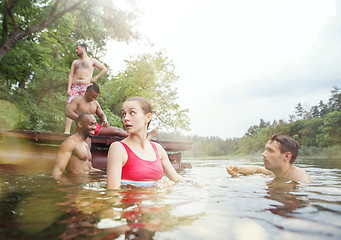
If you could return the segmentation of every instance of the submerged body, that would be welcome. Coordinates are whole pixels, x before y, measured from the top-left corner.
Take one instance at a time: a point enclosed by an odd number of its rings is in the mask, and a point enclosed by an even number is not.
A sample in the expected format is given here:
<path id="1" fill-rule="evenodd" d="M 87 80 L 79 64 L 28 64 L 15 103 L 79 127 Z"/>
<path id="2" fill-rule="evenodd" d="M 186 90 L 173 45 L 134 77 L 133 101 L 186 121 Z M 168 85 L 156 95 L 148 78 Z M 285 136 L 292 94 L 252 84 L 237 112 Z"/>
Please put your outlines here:
<path id="1" fill-rule="evenodd" d="M 254 159 L 208 159 L 204 157 L 202 159 L 184 160 L 194 166 L 180 173 L 183 177 L 197 179 L 204 187 L 197 187 L 190 184 L 177 184 L 170 188 L 127 188 L 112 192 L 105 189 L 106 178 L 104 174 L 80 176 L 88 179 L 87 183 L 76 183 L 77 176 L 73 177 L 70 184 L 58 184 L 40 170 L 0 169 L 0 175 L 2 180 L 1 215 L 0 223 L 2 227 L 0 231 L 0 239 L 16 239 L 20 238 L 49 239 L 69 238 L 80 239 L 125 239 L 124 231 L 117 231 L 124 226 L 130 227 L 135 233 L 139 229 L 152 229 L 156 231 L 154 239 L 169 239 L 186 240 L 209 239 L 219 240 L 230 239 L 285 239 L 319 239 L 338 240 L 341 236 L 339 220 L 340 216 L 340 180 L 341 176 L 340 165 L 341 158 L 335 159 L 299 159 L 298 167 L 309 166 L 309 172 L 315 181 L 307 186 L 300 184 L 295 185 L 286 183 L 282 186 L 273 186 L 273 181 L 260 174 L 235 179 L 227 177 L 224 167 L 231 163 L 249 165 L 255 164 Z"/>
<path id="2" fill-rule="evenodd" d="M 264 168 L 255 166 L 242 166 L 230 165 L 226 167 L 227 172 L 233 177 L 235 177 L 239 174 L 247 175 L 249 174 L 260 173 L 268 175 L 273 175 L 276 179 L 283 180 L 299 182 L 307 183 L 311 183 L 311 178 L 308 173 L 304 170 L 300 168 L 293 166 L 293 164 L 296 159 L 300 147 L 296 141 L 286 136 L 282 136 L 274 135 L 267 143 L 265 146 L 265 150 L 262 155 L 264 164 Z"/>
<path id="3" fill-rule="evenodd" d="M 170 162 L 167 153 L 159 143 L 151 143 L 147 138 L 147 129 L 152 118 L 152 112 L 150 104 L 146 99 L 136 97 L 127 100 L 122 107 L 122 121 L 129 136 L 121 142 L 115 142 L 111 144 L 108 154 L 107 167 L 107 189 L 116 189 L 120 187 L 123 180 L 135 181 L 137 179 L 132 175 L 138 174 L 138 179 L 146 179 L 154 181 L 160 179 L 162 176 L 159 161 L 165 174 L 173 181 L 178 181 L 183 179 L 177 173 Z M 143 165 L 144 171 L 141 171 L 141 162 L 134 160 L 140 160 L 144 160 Z M 144 182 L 142 181 L 136 181 L 137 182 Z"/>
<path id="4" fill-rule="evenodd" d="M 68 173 L 77 174 L 86 174 L 92 171 L 100 171 L 100 170 L 93 168 L 91 162 L 92 156 L 90 150 L 90 141 L 89 136 L 94 134 L 96 127 L 96 121 L 94 117 L 90 114 L 82 113 L 77 120 L 78 132 L 67 138 L 62 143 L 57 154 L 56 162 L 52 172 L 53 177 L 59 179 L 65 169 Z"/>

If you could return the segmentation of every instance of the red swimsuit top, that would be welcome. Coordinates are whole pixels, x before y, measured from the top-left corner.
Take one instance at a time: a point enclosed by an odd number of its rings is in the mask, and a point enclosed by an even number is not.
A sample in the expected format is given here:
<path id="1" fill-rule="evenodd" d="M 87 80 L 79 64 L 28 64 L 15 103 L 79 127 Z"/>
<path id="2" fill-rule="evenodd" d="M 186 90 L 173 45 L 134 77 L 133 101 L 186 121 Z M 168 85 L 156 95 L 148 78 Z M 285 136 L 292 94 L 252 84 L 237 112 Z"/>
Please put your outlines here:
<path id="1" fill-rule="evenodd" d="M 154 143 L 150 142 L 156 156 L 156 160 L 152 161 L 143 160 L 136 155 L 125 143 L 121 142 L 125 148 L 128 156 L 127 162 L 125 164 L 122 168 L 122 172 L 121 177 L 122 180 L 139 181 L 156 181 L 162 178 L 163 174 L 163 169 L 159 155 L 156 147 Z"/>

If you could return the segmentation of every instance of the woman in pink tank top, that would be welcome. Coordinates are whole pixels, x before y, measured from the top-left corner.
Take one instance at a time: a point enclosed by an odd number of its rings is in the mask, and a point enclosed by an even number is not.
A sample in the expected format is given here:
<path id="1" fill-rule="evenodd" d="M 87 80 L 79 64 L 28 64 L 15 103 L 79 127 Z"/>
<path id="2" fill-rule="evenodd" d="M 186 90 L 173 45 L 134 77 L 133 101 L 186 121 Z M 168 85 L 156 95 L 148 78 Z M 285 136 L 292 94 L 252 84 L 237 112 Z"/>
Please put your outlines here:
<path id="1" fill-rule="evenodd" d="M 182 181 L 183 179 L 175 170 L 169 161 L 167 153 L 160 144 L 152 142 L 147 139 L 147 131 L 149 125 L 152 118 L 152 110 L 149 101 L 140 97 L 134 97 L 129 99 L 122 105 L 122 120 L 126 130 L 130 135 L 121 142 L 116 142 L 112 143 L 108 151 L 107 168 L 107 189 L 116 189 L 123 185 L 131 184 L 137 186 L 148 186 L 153 185 L 162 178 L 164 172 L 167 177 L 173 181 Z M 156 131 L 152 131 L 152 135 L 156 135 Z"/>

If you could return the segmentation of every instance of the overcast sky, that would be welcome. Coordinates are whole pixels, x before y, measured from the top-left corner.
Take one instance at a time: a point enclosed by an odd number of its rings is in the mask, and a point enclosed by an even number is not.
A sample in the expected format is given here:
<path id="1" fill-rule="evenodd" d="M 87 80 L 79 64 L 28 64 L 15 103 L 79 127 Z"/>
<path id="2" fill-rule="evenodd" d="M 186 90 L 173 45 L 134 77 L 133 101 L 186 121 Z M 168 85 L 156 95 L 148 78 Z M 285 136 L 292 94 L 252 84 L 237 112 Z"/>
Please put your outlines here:
<path id="1" fill-rule="evenodd" d="M 295 107 L 299 102 L 308 108 L 318 104 L 319 100 L 327 101 L 333 86 L 341 87 L 341 30 L 340 4 L 334 0 L 142 0 L 139 2 L 141 13 L 138 28 L 143 37 L 139 44 L 135 43 L 128 44 L 112 42 L 108 44 L 108 55 L 100 59 L 110 65 L 113 75 L 125 69 L 124 60 L 139 53 L 164 49 L 168 57 L 173 60 L 179 80 L 178 85 L 179 103 L 183 109 L 188 107 L 192 131 L 187 133 L 203 136 L 218 136 L 224 138 L 241 137 L 251 125 L 258 124 L 261 118 L 270 122 L 281 119 L 286 120 L 295 112 Z M 145 45 L 147 40 L 154 44 L 153 50 Z"/>

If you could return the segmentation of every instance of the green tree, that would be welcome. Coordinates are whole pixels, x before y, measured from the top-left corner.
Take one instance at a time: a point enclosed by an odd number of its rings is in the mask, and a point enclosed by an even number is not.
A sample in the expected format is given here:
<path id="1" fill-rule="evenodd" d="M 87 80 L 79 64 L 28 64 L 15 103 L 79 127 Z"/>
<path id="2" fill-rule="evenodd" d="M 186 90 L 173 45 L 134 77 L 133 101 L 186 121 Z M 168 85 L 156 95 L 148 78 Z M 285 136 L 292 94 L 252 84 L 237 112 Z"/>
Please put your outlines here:
<path id="1" fill-rule="evenodd" d="M 245 136 L 252 136 L 258 134 L 261 129 L 266 128 L 269 126 L 270 126 L 270 122 L 268 122 L 262 119 L 260 119 L 260 121 L 259 125 L 254 125 L 249 128 L 245 134 Z"/>
<path id="2" fill-rule="evenodd" d="M 320 117 L 320 114 L 318 106 L 312 106 L 310 111 L 313 118 L 317 118 Z"/>
<path id="3" fill-rule="evenodd" d="M 334 86 L 331 91 L 332 96 L 330 97 L 328 102 L 329 110 L 330 112 L 335 111 L 341 111 L 341 89 L 340 89 L 335 86 Z"/>
<path id="4" fill-rule="evenodd" d="M 174 72 L 174 64 L 165 55 L 162 51 L 153 54 L 143 54 L 134 59 L 125 62 L 127 65 L 125 70 L 109 81 L 105 83 L 101 89 L 101 104 L 109 109 L 117 115 L 121 115 L 121 104 L 127 99 L 134 96 L 139 96 L 147 98 L 151 101 L 155 115 L 155 119 L 159 126 L 169 130 L 177 130 L 181 129 L 185 130 L 189 130 L 189 124 L 188 109 L 181 109 L 177 101 L 177 90 L 174 86 L 179 77 Z"/>
<path id="5" fill-rule="evenodd" d="M 316 136 L 321 133 L 321 127 L 323 124 L 323 120 L 320 118 L 316 118 L 310 120 L 304 121 L 304 128 L 300 131 L 301 135 L 301 140 L 300 144 L 302 145 L 309 146 L 317 146 L 317 140 Z"/>
<path id="6" fill-rule="evenodd" d="M 341 112 L 337 111 L 335 111 L 327 114 L 323 120 L 323 124 L 321 132 L 322 133 L 318 135 L 317 141 L 320 147 L 325 147 L 335 145 L 341 145 Z"/>
<path id="7" fill-rule="evenodd" d="M 249 137 L 254 135 L 259 134 L 257 133 L 261 130 L 260 129 L 258 125 L 252 125 L 252 126 L 248 128 L 247 133 L 246 131 L 245 136 L 249 136 Z"/>
<path id="8" fill-rule="evenodd" d="M 53 1 L 41 0 L 22 0 L 6 1 L 0 1 L 0 9 L 1 13 L 0 22 L 2 27 L 0 30 L 1 34 L 0 39 L 0 77 L 3 89 L 27 88 L 29 83 L 34 82 L 38 85 L 41 80 L 50 81 L 51 75 L 62 74 L 57 82 L 54 81 L 54 87 L 65 87 L 67 83 L 67 75 L 72 61 L 75 56 L 73 53 L 77 42 L 83 41 L 89 44 L 95 55 L 99 55 L 104 48 L 107 40 L 112 39 L 127 41 L 134 36 L 131 23 L 135 18 L 133 14 L 123 12 L 114 5 L 111 0 L 106 0 L 100 1 L 90 0 L 86 1 L 82 0 L 57 0 Z M 46 89 L 47 87 L 44 81 L 41 85 Z M 39 73 L 44 73 L 40 76 L 39 77 Z"/>
<path id="9" fill-rule="evenodd" d="M 319 103 L 318 107 L 320 115 L 320 117 L 323 117 L 329 112 L 328 105 L 326 104 L 321 100 Z"/>
<path id="10" fill-rule="evenodd" d="M 266 143 L 270 138 L 273 134 L 277 133 L 274 127 L 267 127 L 267 128 L 260 129 L 262 130 L 257 135 L 254 142 L 253 147 L 253 151 L 251 152 L 256 152 L 261 150 L 265 148 L 264 147 Z"/>
<path id="11" fill-rule="evenodd" d="M 2 26 L 0 44 L 0 60 L 20 41 L 31 41 L 38 44 L 40 34 L 43 30 L 53 35 L 67 22 L 72 24 L 68 28 L 70 34 L 75 34 L 77 39 L 86 39 L 99 40 L 102 46 L 107 38 L 112 38 L 125 40 L 131 36 L 131 26 L 128 24 L 132 16 L 121 11 L 114 6 L 112 1 L 108 0 L 99 1 L 91 0 L 1 0 L 0 5 L 1 17 L 0 22 Z"/>
<path id="12" fill-rule="evenodd" d="M 289 130 L 288 135 L 291 136 L 299 142 L 300 142 L 302 133 L 301 132 L 302 129 L 304 129 L 304 124 L 305 120 L 298 120 L 289 124 Z"/>
<path id="13" fill-rule="evenodd" d="M 301 103 L 298 103 L 296 107 L 295 106 L 296 112 L 295 110 L 296 116 L 300 119 L 302 119 L 305 113 L 305 111 Z"/>
<path id="14" fill-rule="evenodd" d="M 67 78 L 72 60 L 76 57 L 74 50 L 78 42 L 86 42 L 89 47 L 89 56 L 99 58 L 103 52 L 107 40 L 112 39 L 120 41 L 129 41 L 137 36 L 132 30 L 134 23 L 136 9 L 132 8 L 131 12 L 122 11 L 113 4 L 112 0 L 97 1 L 93 0 L 17 0 L 0 0 L 0 82 L 0 98 L 16 105 L 21 116 L 25 116 L 18 122 L 15 128 L 38 130 L 62 131 L 65 115 Z"/>

